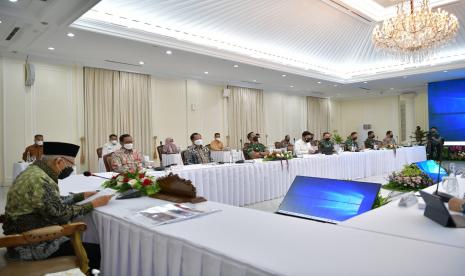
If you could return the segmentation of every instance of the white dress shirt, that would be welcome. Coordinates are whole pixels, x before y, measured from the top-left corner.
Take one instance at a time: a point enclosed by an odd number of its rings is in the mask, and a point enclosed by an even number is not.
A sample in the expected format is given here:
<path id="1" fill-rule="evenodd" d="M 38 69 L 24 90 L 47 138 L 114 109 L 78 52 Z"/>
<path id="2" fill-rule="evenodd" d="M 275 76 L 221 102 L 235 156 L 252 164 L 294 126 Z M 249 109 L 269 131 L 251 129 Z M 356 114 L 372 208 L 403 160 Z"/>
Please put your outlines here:
<path id="1" fill-rule="evenodd" d="M 112 153 L 121 148 L 121 145 L 119 143 L 115 144 L 115 145 L 109 142 L 108 142 L 104 144 L 102 148 L 102 156 L 104 156 L 108 154 Z"/>
<path id="2" fill-rule="evenodd" d="M 310 142 L 306 142 L 301 139 L 299 139 L 299 140 L 295 142 L 294 149 L 294 153 L 295 155 L 310 154 L 315 153 L 318 149 L 318 147 L 316 146 L 312 146 Z"/>

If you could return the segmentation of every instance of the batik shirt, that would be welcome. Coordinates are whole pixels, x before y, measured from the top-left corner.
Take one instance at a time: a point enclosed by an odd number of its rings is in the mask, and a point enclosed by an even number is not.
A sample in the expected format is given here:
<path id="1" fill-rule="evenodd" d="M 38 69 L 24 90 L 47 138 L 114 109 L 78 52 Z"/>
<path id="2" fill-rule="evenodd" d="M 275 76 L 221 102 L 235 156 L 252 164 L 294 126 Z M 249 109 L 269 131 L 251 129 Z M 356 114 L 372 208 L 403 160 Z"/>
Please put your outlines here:
<path id="1" fill-rule="evenodd" d="M 61 197 L 59 192 L 57 174 L 47 166 L 45 162 L 41 161 L 36 161 L 17 177 L 8 192 L 5 213 L 5 221 L 3 225 L 4 233 L 7 235 L 16 234 L 35 229 L 49 226 L 66 224 L 77 217 L 90 212 L 93 208 L 91 203 L 80 206 L 73 204 L 84 199 L 84 194 L 80 193 L 65 197 Z M 9 257 L 24 260 L 40 260 L 48 257 L 58 250 L 59 246 L 68 240 L 66 236 L 52 241 L 42 242 L 37 244 L 17 247 L 8 249 Z"/>
<path id="2" fill-rule="evenodd" d="M 186 155 L 186 160 L 187 164 L 201 164 L 208 163 L 212 162 L 211 158 L 210 151 L 207 147 L 202 146 L 198 146 L 192 145 L 187 148 Z"/>
<path id="3" fill-rule="evenodd" d="M 134 171 L 142 169 L 142 161 L 143 161 L 141 153 L 135 150 L 129 150 L 122 148 L 113 153 L 111 156 L 111 161 L 112 171 L 120 173 L 127 172 L 129 169 Z"/>

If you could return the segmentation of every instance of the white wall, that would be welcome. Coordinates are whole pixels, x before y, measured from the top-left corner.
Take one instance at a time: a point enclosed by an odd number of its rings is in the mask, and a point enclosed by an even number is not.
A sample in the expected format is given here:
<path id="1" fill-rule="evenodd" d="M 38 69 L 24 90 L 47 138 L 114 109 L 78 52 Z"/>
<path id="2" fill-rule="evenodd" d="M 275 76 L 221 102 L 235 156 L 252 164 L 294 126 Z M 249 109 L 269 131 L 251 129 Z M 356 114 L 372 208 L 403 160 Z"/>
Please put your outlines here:
<path id="1" fill-rule="evenodd" d="M 362 124 L 371 124 L 373 129 L 380 140 L 384 137 L 387 130 L 392 130 L 395 136 L 400 136 L 400 110 L 399 106 L 400 96 L 389 96 L 387 97 L 379 97 L 375 98 L 334 101 L 331 102 L 331 121 L 330 126 L 331 130 L 337 130 L 342 137 L 346 137 L 353 131 L 359 131 Z M 414 122 L 424 128 L 428 128 L 428 117 L 427 94 L 425 90 L 416 92 L 417 96 L 414 98 L 415 114 Z"/>

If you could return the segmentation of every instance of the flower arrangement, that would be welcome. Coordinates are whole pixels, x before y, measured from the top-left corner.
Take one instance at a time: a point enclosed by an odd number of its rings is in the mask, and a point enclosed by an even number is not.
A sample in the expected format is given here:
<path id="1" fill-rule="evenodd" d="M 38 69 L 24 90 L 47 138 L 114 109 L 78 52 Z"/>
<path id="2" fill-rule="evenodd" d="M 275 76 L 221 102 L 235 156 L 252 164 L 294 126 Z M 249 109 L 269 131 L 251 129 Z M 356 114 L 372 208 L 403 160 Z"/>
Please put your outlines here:
<path id="1" fill-rule="evenodd" d="M 433 180 L 426 174 L 420 170 L 416 164 L 412 164 L 410 165 L 406 165 L 400 173 L 394 172 L 388 177 L 389 183 L 383 186 L 383 188 L 391 190 L 402 191 L 416 191 L 427 187 L 433 185 Z"/>
<path id="2" fill-rule="evenodd" d="M 284 160 L 288 160 L 293 158 L 293 155 L 291 151 L 280 152 L 276 151 L 274 152 L 273 152 L 264 157 L 264 161 L 271 161 Z"/>
<path id="3" fill-rule="evenodd" d="M 149 196 L 155 194 L 159 192 L 160 188 L 155 178 L 151 176 L 147 175 L 145 171 L 137 171 L 129 170 L 129 171 L 115 175 L 111 179 L 104 182 L 102 186 L 106 188 L 111 188 L 116 190 L 121 193 L 130 189 L 135 189 L 141 191 L 143 195 L 147 195 Z"/>
<path id="4" fill-rule="evenodd" d="M 448 149 L 448 153 L 447 155 L 449 160 L 465 161 L 465 146 L 449 146 Z"/>

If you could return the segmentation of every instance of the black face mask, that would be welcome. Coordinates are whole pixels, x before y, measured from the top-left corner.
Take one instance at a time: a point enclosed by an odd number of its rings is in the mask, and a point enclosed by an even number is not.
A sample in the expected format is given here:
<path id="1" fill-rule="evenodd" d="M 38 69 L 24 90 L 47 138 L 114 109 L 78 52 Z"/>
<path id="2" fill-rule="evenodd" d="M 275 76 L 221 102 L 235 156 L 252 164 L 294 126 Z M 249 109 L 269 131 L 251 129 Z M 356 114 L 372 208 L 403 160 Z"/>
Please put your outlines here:
<path id="1" fill-rule="evenodd" d="M 352 139 L 353 141 L 357 140 L 358 137 L 353 137 Z"/>
<path id="2" fill-rule="evenodd" d="M 74 169 L 71 167 L 67 167 L 63 169 L 58 176 L 58 179 L 64 179 L 71 175 L 73 173 Z"/>
<path id="3" fill-rule="evenodd" d="M 331 138 L 324 138 L 325 141 L 330 141 Z"/>
<path id="4" fill-rule="evenodd" d="M 393 138 L 393 135 L 388 136 L 391 138 Z"/>
<path id="5" fill-rule="evenodd" d="M 258 141 L 259 138 L 255 136 L 254 138 L 253 136 L 253 141 L 255 142 L 259 142 Z"/>
<path id="6" fill-rule="evenodd" d="M 306 142 L 308 143 L 311 142 L 312 139 L 310 138 L 306 138 L 305 141 Z"/>

